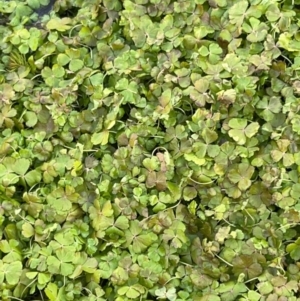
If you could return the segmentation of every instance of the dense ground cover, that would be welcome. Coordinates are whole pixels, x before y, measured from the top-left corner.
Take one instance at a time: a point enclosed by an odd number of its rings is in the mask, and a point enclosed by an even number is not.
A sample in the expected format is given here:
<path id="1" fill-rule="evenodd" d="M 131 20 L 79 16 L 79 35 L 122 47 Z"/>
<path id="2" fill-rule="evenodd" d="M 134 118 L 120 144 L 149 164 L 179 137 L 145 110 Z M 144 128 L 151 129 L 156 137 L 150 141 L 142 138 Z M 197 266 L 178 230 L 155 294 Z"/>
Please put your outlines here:
<path id="1" fill-rule="evenodd" d="M 293 301 L 300 300 L 299 286 L 300 272 L 300 181 L 300 126 L 299 103 L 300 83 L 298 77 L 300 66 L 300 0 L 250 0 L 57 0 L 53 8 L 46 0 L 2 1 L 0 5 L 0 129 L 0 300 L 100 301 L 104 300 L 235 301 Z"/>

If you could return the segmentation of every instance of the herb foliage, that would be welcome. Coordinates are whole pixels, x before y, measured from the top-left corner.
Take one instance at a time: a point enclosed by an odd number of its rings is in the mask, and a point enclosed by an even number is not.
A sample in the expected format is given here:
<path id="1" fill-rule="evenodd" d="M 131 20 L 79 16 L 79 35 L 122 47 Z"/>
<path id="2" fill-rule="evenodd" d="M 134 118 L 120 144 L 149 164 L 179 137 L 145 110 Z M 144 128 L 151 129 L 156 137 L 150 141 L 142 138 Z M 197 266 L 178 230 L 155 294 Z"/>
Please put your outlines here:
<path id="1" fill-rule="evenodd" d="M 0 14 L 7 22 L 0 25 L 0 281 L 0 300 L 99 301 L 105 300 L 234 301 L 252 301 L 299 300 L 300 256 L 299 224 L 300 220 L 300 129 L 299 102 L 300 38 L 299 34 L 300 0 L 252 0 L 57 0 L 52 11 L 40 20 L 37 12 L 50 5 L 46 0 L 8 1 L 0 0 Z"/>

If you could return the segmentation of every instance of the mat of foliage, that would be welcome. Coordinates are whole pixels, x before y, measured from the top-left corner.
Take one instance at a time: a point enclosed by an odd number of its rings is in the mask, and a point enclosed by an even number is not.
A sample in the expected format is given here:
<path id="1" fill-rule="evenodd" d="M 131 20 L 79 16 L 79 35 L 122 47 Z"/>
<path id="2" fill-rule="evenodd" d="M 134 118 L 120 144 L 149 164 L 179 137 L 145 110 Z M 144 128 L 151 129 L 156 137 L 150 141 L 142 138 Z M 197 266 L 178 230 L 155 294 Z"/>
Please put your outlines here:
<path id="1" fill-rule="evenodd" d="M 182 301 L 293 301 L 300 300 L 299 282 L 300 276 L 300 137 L 300 81 L 298 77 L 300 70 L 300 0 L 250 0 L 57 0 L 51 13 L 39 19 L 37 12 L 48 6 L 46 0 L 1 1 L 0 54 L 0 300 L 98 301 L 157 300 Z"/>

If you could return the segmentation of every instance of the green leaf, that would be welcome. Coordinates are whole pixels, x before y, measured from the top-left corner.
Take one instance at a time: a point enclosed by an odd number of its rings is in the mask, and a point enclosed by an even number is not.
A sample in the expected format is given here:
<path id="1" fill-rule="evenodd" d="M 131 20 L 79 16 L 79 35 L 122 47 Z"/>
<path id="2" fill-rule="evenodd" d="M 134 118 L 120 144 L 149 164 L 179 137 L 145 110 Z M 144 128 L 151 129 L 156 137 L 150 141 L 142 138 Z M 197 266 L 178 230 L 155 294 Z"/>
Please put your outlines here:
<path id="1" fill-rule="evenodd" d="M 175 301 L 177 298 L 176 290 L 175 288 L 171 288 L 167 290 L 166 291 L 166 287 L 162 287 L 161 289 L 157 289 L 155 292 L 155 295 L 158 296 L 159 299 L 165 299 L 165 298 L 171 301 Z"/>
<path id="2" fill-rule="evenodd" d="M 221 298 L 219 296 L 211 294 L 207 294 L 203 296 L 198 299 L 200 301 L 221 301 Z"/>
<path id="3" fill-rule="evenodd" d="M 143 166 L 147 168 L 149 171 L 153 171 L 158 170 L 160 164 L 158 159 L 157 157 L 153 157 L 151 158 L 147 158 L 143 160 Z"/>
<path id="4" fill-rule="evenodd" d="M 27 159 L 18 159 L 12 167 L 12 169 L 15 173 L 19 175 L 24 176 L 27 171 L 28 170 L 30 165 L 30 161 Z"/>
<path id="5" fill-rule="evenodd" d="M 280 17 L 280 13 L 281 13 L 278 7 L 278 5 L 274 4 L 270 4 L 272 5 L 269 5 L 267 10 L 266 12 L 266 16 L 269 21 L 273 22 L 277 21 Z"/>
<path id="6" fill-rule="evenodd" d="M 193 200 L 197 195 L 197 191 L 196 188 L 192 187 L 185 187 L 183 191 L 183 196 L 184 200 L 189 201 Z"/>
<path id="7" fill-rule="evenodd" d="M 25 113 L 26 126 L 27 125 L 29 127 L 34 127 L 38 121 L 37 116 L 34 112 L 29 112 L 29 111 Z"/>
<path id="8" fill-rule="evenodd" d="M 192 154 L 184 154 L 184 157 L 187 161 L 192 162 L 200 166 L 205 164 L 206 160 L 203 158 L 198 158 L 196 155 Z"/>
<path id="9" fill-rule="evenodd" d="M 22 226 L 22 235 L 27 238 L 28 238 L 32 237 L 35 233 L 34 228 L 30 223 L 24 223 Z"/>
<path id="10" fill-rule="evenodd" d="M 102 145 L 106 145 L 108 142 L 109 135 L 109 131 L 108 130 L 104 130 L 103 132 L 98 133 L 94 133 L 91 138 L 91 141 L 93 145 L 98 145 L 98 144 Z"/>
<path id="11" fill-rule="evenodd" d="M 297 239 L 296 243 L 292 243 L 287 245 L 286 250 L 290 255 L 292 259 L 296 260 L 297 262 L 300 258 L 300 245 Z"/>
<path id="12" fill-rule="evenodd" d="M 70 61 L 70 57 L 63 53 L 59 53 L 61 54 L 58 54 L 57 58 L 57 62 L 60 66 L 64 66 L 68 64 Z"/>
<path id="13" fill-rule="evenodd" d="M 36 170 L 31 170 L 33 171 L 29 171 L 25 176 L 25 179 L 27 183 L 29 186 L 33 186 L 38 183 L 40 183 L 41 179 L 42 179 L 41 172 Z"/>
<path id="14" fill-rule="evenodd" d="M 71 27 L 72 19 L 70 18 L 64 17 L 66 18 L 54 18 L 49 21 L 46 26 L 48 30 L 56 30 L 62 32 L 69 30 Z"/>
<path id="15" fill-rule="evenodd" d="M 202 135 L 204 139 L 207 144 L 211 144 L 212 143 L 218 139 L 218 135 L 215 131 L 208 129 L 210 128 L 206 128 L 202 131 Z"/>
<path id="16" fill-rule="evenodd" d="M 232 6 L 230 8 L 228 11 L 229 15 L 229 17 L 232 23 L 241 23 L 243 20 L 243 16 L 245 13 L 248 7 L 248 1 L 243 0 L 236 3 Z"/>
<path id="17" fill-rule="evenodd" d="M 38 283 L 41 285 L 43 285 L 49 282 L 50 282 L 51 278 L 51 274 L 47 273 L 38 273 Z"/>
<path id="18" fill-rule="evenodd" d="M 229 171 L 228 176 L 229 180 L 233 183 L 235 184 L 238 183 L 238 188 L 243 191 L 247 190 L 251 185 L 251 180 L 250 180 L 254 172 L 254 167 L 246 163 L 240 163 L 237 168 L 233 168 Z"/>
<path id="19" fill-rule="evenodd" d="M 248 279 L 251 279 L 258 276 L 262 273 L 263 270 L 261 265 L 257 262 L 255 262 L 255 258 L 251 258 L 251 256 L 249 255 L 240 255 L 233 260 L 233 272 L 236 274 L 244 273 L 246 274 Z"/>
<path id="20" fill-rule="evenodd" d="M 129 228 L 129 221 L 127 217 L 123 216 L 119 216 L 116 221 L 115 220 L 114 226 L 120 229 L 125 230 Z"/>
<path id="21" fill-rule="evenodd" d="M 74 59 L 70 61 L 69 66 L 70 70 L 73 72 L 75 72 L 83 68 L 84 64 L 82 60 L 78 59 Z"/>
<path id="22" fill-rule="evenodd" d="M 239 118 L 233 118 L 232 120 L 231 118 L 228 124 L 231 128 L 235 129 L 242 130 L 245 128 L 246 128 L 247 124 L 247 120 Z"/>
<path id="23" fill-rule="evenodd" d="M 257 122 L 253 122 L 247 126 L 247 120 L 239 118 L 234 118 L 229 121 L 228 125 L 232 128 L 228 133 L 230 137 L 234 139 L 239 145 L 244 145 L 246 142 L 246 138 L 250 138 L 257 134 L 258 131 L 260 126 Z"/>
<path id="24" fill-rule="evenodd" d="M 126 295 L 126 297 L 130 299 L 134 299 L 138 297 L 144 292 L 144 288 L 140 285 L 138 284 L 136 284 L 132 286 L 124 286 L 118 289 L 118 294 L 122 296 L 125 295 Z"/>
<path id="25" fill-rule="evenodd" d="M 54 283 L 49 283 L 46 288 L 45 291 L 46 295 L 49 299 L 51 301 L 55 301 L 57 300 L 58 292 L 58 288 L 56 284 Z"/>
<path id="26" fill-rule="evenodd" d="M 273 285 L 268 281 L 263 281 L 259 283 L 258 284 L 257 286 L 260 293 L 260 294 L 265 295 L 269 295 L 273 290 Z"/>
<path id="27" fill-rule="evenodd" d="M 0 279 L 2 279 L 2 284 L 3 282 L 4 276 L 6 280 L 9 285 L 15 285 L 18 283 L 22 273 L 22 263 L 19 261 L 12 262 L 8 264 L 6 263 L 3 264 L 1 260 L 0 262 Z"/>

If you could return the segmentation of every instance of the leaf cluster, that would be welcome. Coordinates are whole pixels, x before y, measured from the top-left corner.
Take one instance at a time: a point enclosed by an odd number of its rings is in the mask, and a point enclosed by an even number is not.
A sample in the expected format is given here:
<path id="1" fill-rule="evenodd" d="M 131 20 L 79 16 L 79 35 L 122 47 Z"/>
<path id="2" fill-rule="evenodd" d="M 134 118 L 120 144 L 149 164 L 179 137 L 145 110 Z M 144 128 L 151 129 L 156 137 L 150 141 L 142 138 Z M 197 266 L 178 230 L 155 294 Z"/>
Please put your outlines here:
<path id="1" fill-rule="evenodd" d="M 0 25 L 0 300 L 97 301 L 159 300 L 180 301 L 252 301 L 299 300 L 300 258 L 299 224 L 300 220 L 300 119 L 299 115 L 300 71 L 300 1 L 222 0 L 74 0 L 56 1 L 51 12 L 39 19 L 35 12 L 48 10 L 53 1 L 8 1 L 0 0 L 0 16 L 10 21 Z"/>

